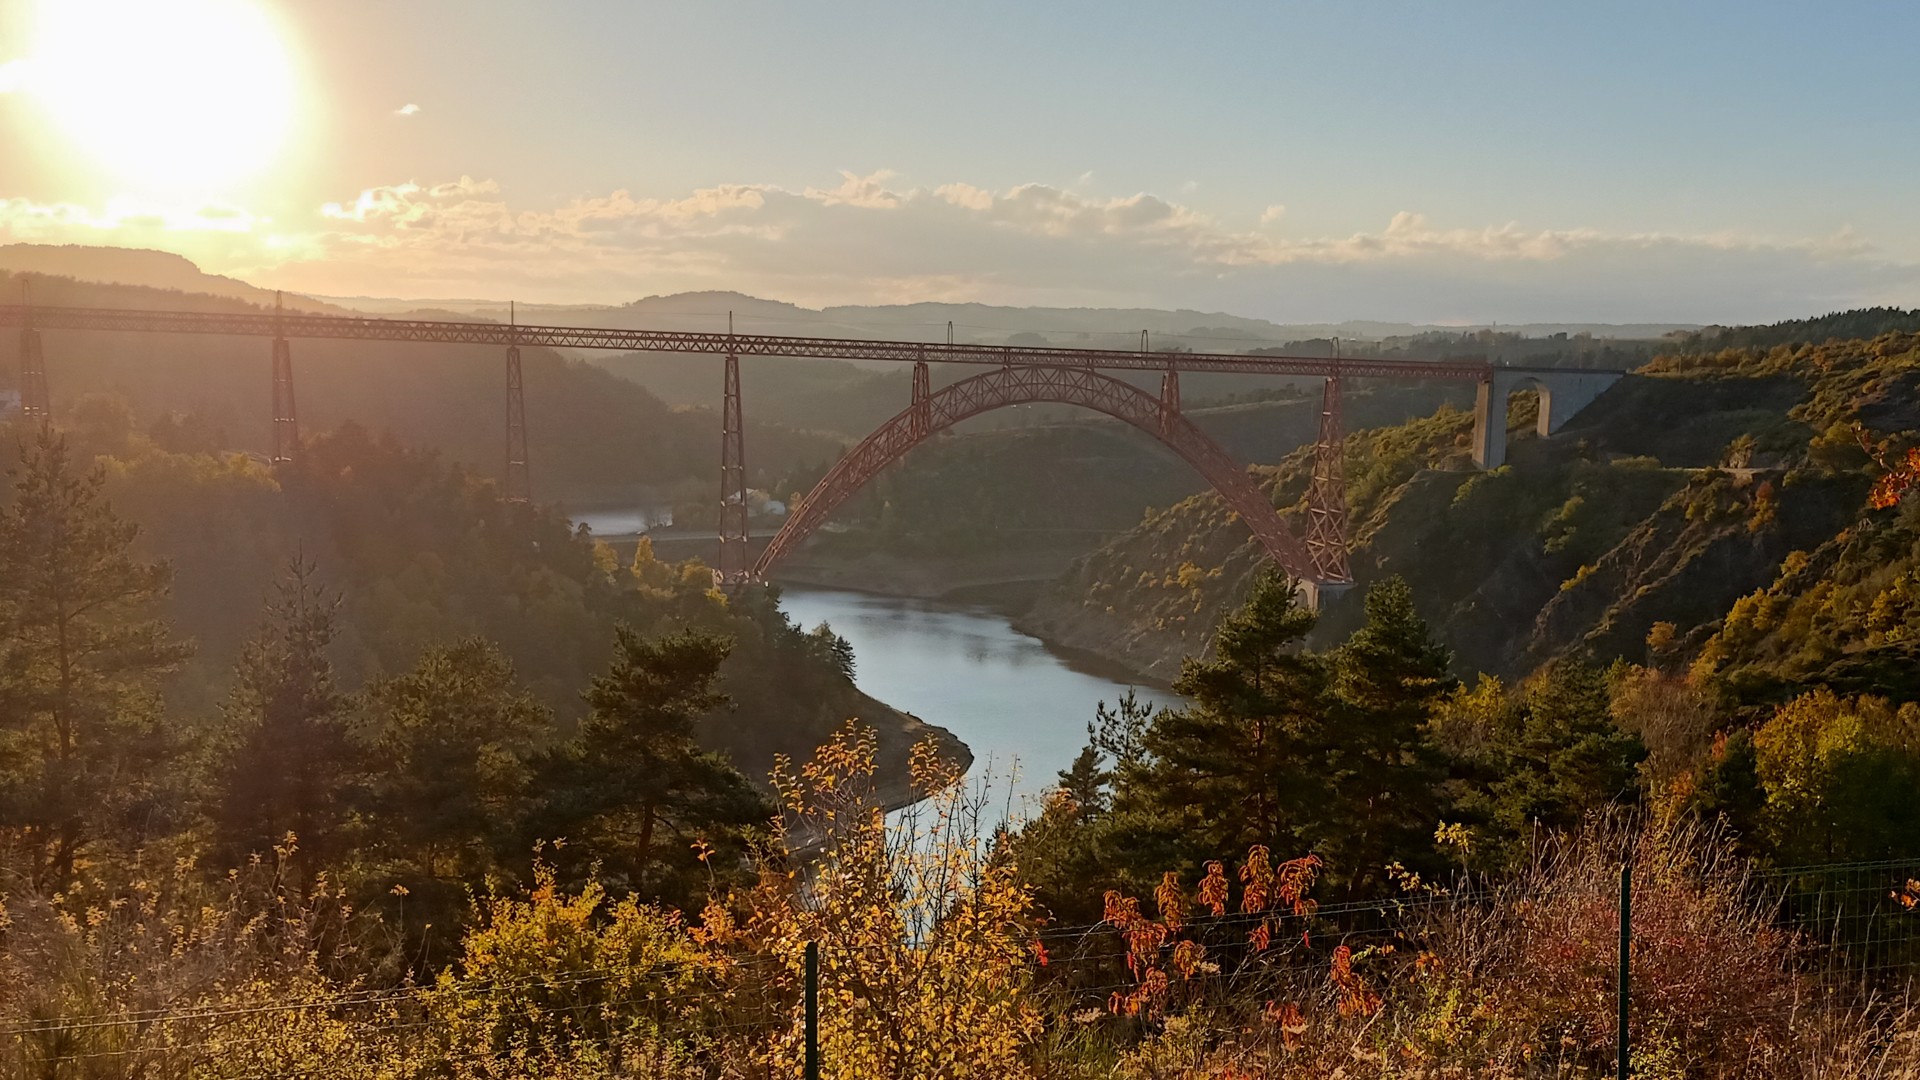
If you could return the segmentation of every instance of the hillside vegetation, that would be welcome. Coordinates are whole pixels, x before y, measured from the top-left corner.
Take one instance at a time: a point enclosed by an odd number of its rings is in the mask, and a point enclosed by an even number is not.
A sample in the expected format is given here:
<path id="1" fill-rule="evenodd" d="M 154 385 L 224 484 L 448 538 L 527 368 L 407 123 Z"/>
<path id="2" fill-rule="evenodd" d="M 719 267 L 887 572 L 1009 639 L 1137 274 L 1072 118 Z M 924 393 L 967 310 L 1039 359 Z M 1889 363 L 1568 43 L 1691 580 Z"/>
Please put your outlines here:
<path id="1" fill-rule="evenodd" d="M 720 371 L 708 360 L 713 389 L 706 409 L 673 408 L 633 383 L 552 350 L 527 348 L 523 360 L 532 479 L 537 497 L 587 504 L 683 493 L 708 501 L 718 480 Z M 46 330 L 44 337 L 49 386 L 57 416 L 86 411 L 88 397 L 120 398 L 142 428 L 154 428 L 179 449 L 264 451 L 270 442 L 268 342 L 258 339 Z M 377 433 L 390 431 L 410 445 L 430 447 L 488 477 L 504 469 L 504 356 L 498 348 L 414 343 L 294 341 L 292 350 L 299 414 L 305 429 L 318 432 L 350 421 Z M 245 300 L 146 287 L 96 284 L 34 274 L 33 301 L 45 305 L 232 312 L 262 310 Z M 798 461 L 831 461 L 843 442 L 757 422 L 748 428 L 754 484 Z M 17 335 L 0 335 L 0 385 L 11 386 L 18 370 Z M 18 278 L 0 277 L 0 295 L 18 296 Z"/>
<path id="2" fill-rule="evenodd" d="M 1786 683 L 1815 677 L 1850 687 L 1857 666 L 1901 665 L 1911 618 L 1913 509 L 1867 505 L 1874 481 L 1920 437 L 1920 335 L 1893 332 L 1875 338 L 1670 355 L 1655 361 L 1611 390 L 1550 441 L 1531 436 L 1532 402 L 1515 397 L 1510 464 L 1488 473 L 1472 472 L 1466 456 L 1471 417 L 1455 411 L 1350 436 L 1346 449 L 1355 573 L 1362 583 L 1399 573 L 1458 654 L 1461 670 L 1521 675 L 1558 656 L 1648 659 L 1648 635 L 1661 625 L 1665 660 L 1702 655 L 1757 693 L 1766 669 Z M 1067 644 L 1102 651 L 1149 671 L 1170 674 L 1181 654 L 1205 647 L 1209 626 L 1245 592 L 1255 563 L 1253 545 L 1208 492 L 1150 514 L 1135 530 L 1091 554 L 1036 607 L 1029 622 Z M 1303 452 L 1263 474 L 1278 506 L 1301 512 L 1308 461 Z M 1332 607 L 1317 634 L 1338 641 L 1358 614 L 1349 601 Z"/>

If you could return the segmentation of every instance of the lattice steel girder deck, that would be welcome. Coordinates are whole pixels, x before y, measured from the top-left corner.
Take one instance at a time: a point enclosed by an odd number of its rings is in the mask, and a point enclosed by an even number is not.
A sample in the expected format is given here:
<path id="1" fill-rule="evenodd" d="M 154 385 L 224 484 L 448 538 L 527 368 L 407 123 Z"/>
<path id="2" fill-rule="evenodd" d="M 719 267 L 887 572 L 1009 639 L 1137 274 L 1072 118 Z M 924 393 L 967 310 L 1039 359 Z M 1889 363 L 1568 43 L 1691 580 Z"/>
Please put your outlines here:
<path id="1" fill-rule="evenodd" d="M 1484 361 L 1421 361 L 1125 351 L 1115 350 L 904 342 L 798 336 L 538 326 L 282 313 L 217 313 L 0 305 L 0 326 L 23 326 L 30 310 L 32 325 L 41 329 L 147 332 L 322 339 L 430 342 L 462 344 L 542 346 L 629 351 L 841 359 L 1114 370 L 1201 371 L 1320 377 L 1356 377 L 1481 381 L 1496 369 Z"/>

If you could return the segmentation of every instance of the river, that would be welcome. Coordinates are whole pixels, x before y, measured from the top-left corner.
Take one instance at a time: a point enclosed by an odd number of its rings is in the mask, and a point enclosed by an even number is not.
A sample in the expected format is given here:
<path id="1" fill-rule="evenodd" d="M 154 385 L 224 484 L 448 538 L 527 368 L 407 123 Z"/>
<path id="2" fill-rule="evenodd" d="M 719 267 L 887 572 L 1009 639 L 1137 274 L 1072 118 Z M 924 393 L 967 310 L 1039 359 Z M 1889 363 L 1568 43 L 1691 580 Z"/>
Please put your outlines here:
<path id="1" fill-rule="evenodd" d="M 1058 655 L 1038 639 L 1015 630 L 1007 617 L 985 608 L 839 590 L 783 586 L 782 606 L 799 625 L 809 629 L 824 621 L 854 646 L 857 684 L 869 695 L 953 732 L 974 751 L 973 779 L 988 783 L 995 822 L 1010 811 L 1016 821 L 1032 811 L 1036 797 L 1055 784 L 1057 772 L 1068 767 L 1086 743 L 1086 729 L 1098 702 L 1115 703 L 1131 686 L 1143 701 L 1171 705 L 1179 700 L 1169 692 L 1135 684 L 1122 672 Z"/>

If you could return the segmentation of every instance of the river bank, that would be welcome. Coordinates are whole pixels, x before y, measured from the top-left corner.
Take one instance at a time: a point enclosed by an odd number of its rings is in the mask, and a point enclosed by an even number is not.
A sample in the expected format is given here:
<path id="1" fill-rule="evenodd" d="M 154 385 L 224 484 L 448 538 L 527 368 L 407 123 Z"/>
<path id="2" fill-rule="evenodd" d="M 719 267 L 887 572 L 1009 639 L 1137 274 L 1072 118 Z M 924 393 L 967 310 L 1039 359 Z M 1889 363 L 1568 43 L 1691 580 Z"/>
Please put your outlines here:
<path id="1" fill-rule="evenodd" d="M 1211 630 L 1198 632 L 1183 626 L 1171 630 L 1127 622 L 1108 611 L 1096 609 L 1058 584 L 1049 583 L 1053 587 L 1040 589 L 1013 619 L 1014 627 L 1061 650 L 1096 657 L 1105 662 L 1139 674 L 1142 678 L 1169 685 L 1178 677 L 1186 657 L 1205 654 L 1211 646 Z"/>
<path id="2" fill-rule="evenodd" d="M 875 791 L 884 809 L 890 812 L 910 806 L 919 799 L 912 786 L 910 765 L 914 748 L 930 740 L 942 758 L 959 764 L 963 769 L 971 770 L 975 759 L 973 749 L 954 732 L 887 703 L 863 691 L 859 695 L 858 711 L 848 718 L 857 720 L 873 728 L 876 734 Z"/>
<path id="3" fill-rule="evenodd" d="M 775 576 L 779 585 L 846 590 L 908 598 L 985 605 L 1014 614 L 1038 596 L 1045 586 L 1063 574 L 1082 551 L 1076 548 L 1000 551 L 960 556 L 904 555 L 876 551 L 852 555 L 807 549 L 778 564 Z"/>
<path id="4" fill-rule="evenodd" d="M 877 780 L 882 801 L 890 811 L 913 803 L 909 768 L 912 749 L 928 738 L 978 780 L 989 780 L 1007 794 L 997 817 L 1014 815 L 1016 801 L 1039 797 L 1084 745 L 1087 725 L 1102 702 L 1111 707 L 1130 690 L 1156 705 L 1175 702 L 1167 687 L 1179 667 L 1145 671 L 1123 652 L 1084 645 L 1112 645 L 1091 633 L 1100 619 L 1078 626 L 1033 620 L 1034 609 L 1084 554 L 1085 543 L 1022 546 L 960 555 L 863 551 L 825 536 L 779 564 L 775 576 L 787 614 L 805 628 L 825 621 L 855 646 L 857 698 L 835 703 L 827 727 L 853 717 L 874 727 L 878 743 Z M 654 552 L 664 559 L 710 558 L 714 538 L 703 530 L 664 529 L 653 532 Z M 630 557 L 631 537 L 612 539 L 619 557 Z"/>
<path id="5" fill-rule="evenodd" d="M 1167 688 L 1178 676 L 1185 657 L 1205 650 L 1210 641 L 1193 640 L 1191 633 L 1158 633 L 1124 625 L 1108 613 L 1092 609 L 1071 592 L 1076 562 L 1084 552 L 1078 547 L 1006 551 L 960 556 L 925 556 L 870 552 L 855 556 L 809 550 L 782 563 L 777 582 L 783 587 L 843 590 L 883 597 L 899 597 L 988 610 L 1006 618 L 1014 631 L 1036 639 L 1066 662 L 1128 682 Z"/>
<path id="6" fill-rule="evenodd" d="M 1092 658 L 1067 654 L 1015 629 L 1008 616 L 986 607 L 941 600 L 791 585 L 783 591 L 782 606 L 795 621 L 810 627 L 824 621 L 854 646 L 856 682 L 861 692 L 932 728 L 949 733 L 971 749 L 971 782 L 985 786 L 993 824 L 1028 814 L 1085 745 L 1088 727 L 1101 703 L 1113 708 L 1130 691 L 1150 706 L 1177 704 L 1172 694 Z"/>

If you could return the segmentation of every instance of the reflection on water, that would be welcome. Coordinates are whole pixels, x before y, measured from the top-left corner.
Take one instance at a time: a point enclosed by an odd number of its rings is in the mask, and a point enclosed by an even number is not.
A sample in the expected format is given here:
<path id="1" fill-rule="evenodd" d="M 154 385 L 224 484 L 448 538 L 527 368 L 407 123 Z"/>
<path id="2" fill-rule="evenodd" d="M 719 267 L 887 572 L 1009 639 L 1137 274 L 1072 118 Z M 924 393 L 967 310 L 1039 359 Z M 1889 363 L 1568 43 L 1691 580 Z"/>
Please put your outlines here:
<path id="1" fill-rule="evenodd" d="M 1020 817 L 1023 804 L 1055 783 L 1057 772 L 1068 767 L 1086 742 L 1086 729 L 1098 702 L 1114 703 L 1133 684 L 1122 674 L 1067 661 L 1030 636 L 1016 631 L 1005 617 L 985 609 L 845 591 L 794 587 L 783 589 L 782 607 L 802 626 L 809 629 L 825 620 L 854 646 L 857 683 L 869 695 L 953 732 L 974 751 L 974 776 L 992 778 L 994 803 Z M 1140 698 L 1160 705 L 1178 702 L 1166 691 L 1135 687 Z"/>
<path id="2" fill-rule="evenodd" d="M 573 512 L 572 518 L 576 524 L 588 525 L 596 536 L 628 536 L 646 533 L 654 529 L 673 525 L 673 507 L 665 504 L 632 508 L 607 508 Z"/>

